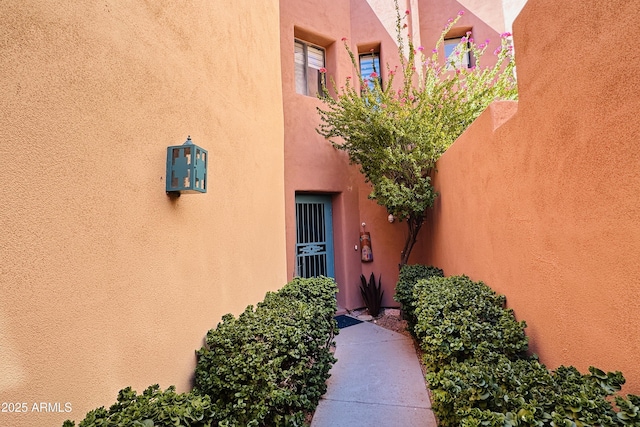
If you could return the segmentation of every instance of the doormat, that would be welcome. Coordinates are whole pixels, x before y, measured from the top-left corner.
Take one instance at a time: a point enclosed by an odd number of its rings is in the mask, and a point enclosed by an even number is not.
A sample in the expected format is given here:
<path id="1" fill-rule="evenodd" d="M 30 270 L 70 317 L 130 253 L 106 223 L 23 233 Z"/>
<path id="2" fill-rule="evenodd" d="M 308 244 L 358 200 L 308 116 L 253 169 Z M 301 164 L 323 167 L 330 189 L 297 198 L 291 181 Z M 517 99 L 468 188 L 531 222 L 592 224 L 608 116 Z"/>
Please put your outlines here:
<path id="1" fill-rule="evenodd" d="M 362 321 L 347 315 L 341 315 L 334 317 L 338 324 L 338 328 L 340 329 L 344 328 L 361 323 L 362 323 Z"/>

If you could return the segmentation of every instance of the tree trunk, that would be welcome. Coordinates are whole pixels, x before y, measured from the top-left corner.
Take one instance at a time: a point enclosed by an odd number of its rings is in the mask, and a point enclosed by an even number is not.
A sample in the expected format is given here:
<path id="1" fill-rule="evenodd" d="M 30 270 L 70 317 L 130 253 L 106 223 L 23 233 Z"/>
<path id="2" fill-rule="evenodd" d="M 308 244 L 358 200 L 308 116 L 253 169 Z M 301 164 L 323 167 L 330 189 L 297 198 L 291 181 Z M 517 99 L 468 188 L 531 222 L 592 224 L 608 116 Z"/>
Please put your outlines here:
<path id="1" fill-rule="evenodd" d="M 399 265 L 399 269 L 408 263 L 409 257 L 414 246 L 416 242 L 418 234 L 424 222 L 424 217 L 420 218 L 410 218 L 407 220 L 408 232 L 404 247 L 401 253 L 401 260 Z"/>

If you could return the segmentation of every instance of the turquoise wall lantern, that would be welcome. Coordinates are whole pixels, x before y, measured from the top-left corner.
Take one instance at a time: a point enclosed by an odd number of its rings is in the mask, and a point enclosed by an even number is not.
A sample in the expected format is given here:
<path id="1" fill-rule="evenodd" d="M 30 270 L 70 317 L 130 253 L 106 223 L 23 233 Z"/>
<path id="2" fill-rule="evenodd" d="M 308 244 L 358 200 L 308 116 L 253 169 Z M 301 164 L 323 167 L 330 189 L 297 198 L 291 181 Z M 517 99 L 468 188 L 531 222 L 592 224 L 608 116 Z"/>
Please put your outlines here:
<path id="1" fill-rule="evenodd" d="M 177 197 L 183 193 L 206 193 L 207 189 L 207 174 L 208 152 L 202 148 L 194 144 L 189 136 L 183 145 L 171 146 L 167 147 L 166 180 L 166 191 L 169 196 Z"/>

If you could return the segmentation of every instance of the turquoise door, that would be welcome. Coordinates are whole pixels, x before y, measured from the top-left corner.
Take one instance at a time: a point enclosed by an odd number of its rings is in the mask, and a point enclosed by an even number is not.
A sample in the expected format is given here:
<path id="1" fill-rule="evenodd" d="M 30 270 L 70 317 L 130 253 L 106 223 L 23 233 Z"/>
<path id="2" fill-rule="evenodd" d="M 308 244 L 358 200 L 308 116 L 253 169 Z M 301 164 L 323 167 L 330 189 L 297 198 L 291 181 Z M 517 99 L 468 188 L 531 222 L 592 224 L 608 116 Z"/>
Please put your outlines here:
<path id="1" fill-rule="evenodd" d="M 297 194 L 296 199 L 296 222 L 297 226 L 296 235 L 296 276 L 311 277 L 321 276 L 334 277 L 334 258 L 331 196 L 317 195 Z"/>

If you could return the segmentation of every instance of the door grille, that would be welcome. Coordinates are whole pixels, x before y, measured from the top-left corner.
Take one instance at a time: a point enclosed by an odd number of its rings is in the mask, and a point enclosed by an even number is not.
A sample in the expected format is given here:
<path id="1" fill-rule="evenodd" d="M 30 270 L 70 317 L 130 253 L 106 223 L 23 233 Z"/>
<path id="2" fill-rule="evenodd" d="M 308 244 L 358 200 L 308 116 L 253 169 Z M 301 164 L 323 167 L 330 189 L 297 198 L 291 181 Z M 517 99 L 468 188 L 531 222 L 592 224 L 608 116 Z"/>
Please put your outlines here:
<path id="1" fill-rule="evenodd" d="M 331 215 L 331 201 L 329 197 L 300 195 L 296 197 L 296 222 L 297 226 L 296 255 L 296 275 L 303 277 L 311 277 L 322 276 L 333 277 L 333 257 Z"/>

